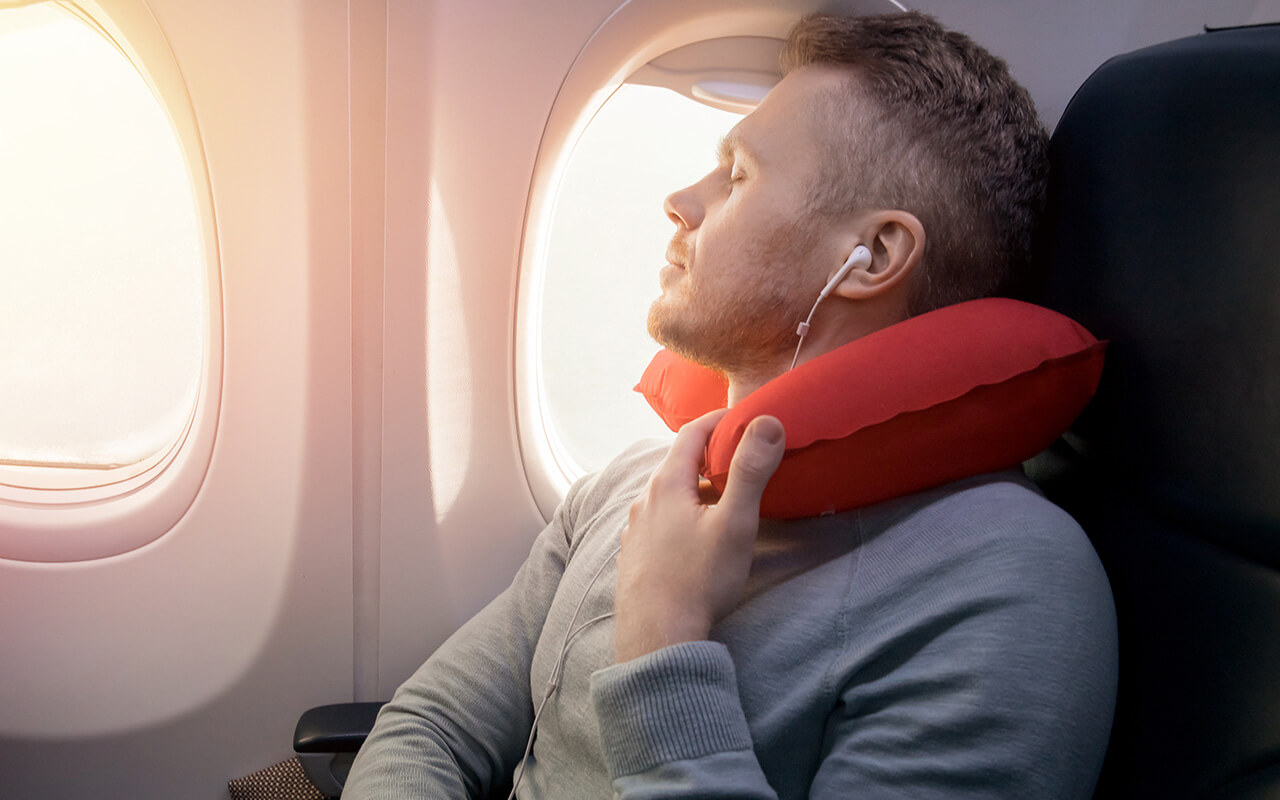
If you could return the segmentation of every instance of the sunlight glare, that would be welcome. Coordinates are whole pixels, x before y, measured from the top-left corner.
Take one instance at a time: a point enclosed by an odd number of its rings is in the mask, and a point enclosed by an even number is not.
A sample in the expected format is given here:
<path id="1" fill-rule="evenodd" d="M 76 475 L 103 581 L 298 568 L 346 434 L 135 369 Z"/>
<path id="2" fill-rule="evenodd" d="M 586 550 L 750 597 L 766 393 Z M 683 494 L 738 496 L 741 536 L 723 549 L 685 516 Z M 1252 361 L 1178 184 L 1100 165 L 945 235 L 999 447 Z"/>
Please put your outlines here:
<path id="1" fill-rule="evenodd" d="M 136 68 L 107 40 L 78 19 L 50 5 L 0 11 L 0 463 L 106 467 L 136 463 L 168 447 L 180 435 L 195 405 L 207 328 L 200 221 L 183 153 L 165 112 Z"/>

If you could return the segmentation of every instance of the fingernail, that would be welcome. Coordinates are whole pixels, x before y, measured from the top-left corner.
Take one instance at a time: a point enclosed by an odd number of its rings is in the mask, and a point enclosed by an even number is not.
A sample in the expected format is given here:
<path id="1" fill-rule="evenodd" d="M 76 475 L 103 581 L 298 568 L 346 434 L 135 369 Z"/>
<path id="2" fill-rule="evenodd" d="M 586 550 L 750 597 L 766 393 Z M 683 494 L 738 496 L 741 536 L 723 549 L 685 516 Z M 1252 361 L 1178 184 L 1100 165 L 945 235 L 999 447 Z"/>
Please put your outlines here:
<path id="1" fill-rule="evenodd" d="M 752 422 L 752 436 L 763 443 L 771 445 L 778 443 L 783 439 L 785 432 L 781 424 L 776 420 L 758 419 Z"/>

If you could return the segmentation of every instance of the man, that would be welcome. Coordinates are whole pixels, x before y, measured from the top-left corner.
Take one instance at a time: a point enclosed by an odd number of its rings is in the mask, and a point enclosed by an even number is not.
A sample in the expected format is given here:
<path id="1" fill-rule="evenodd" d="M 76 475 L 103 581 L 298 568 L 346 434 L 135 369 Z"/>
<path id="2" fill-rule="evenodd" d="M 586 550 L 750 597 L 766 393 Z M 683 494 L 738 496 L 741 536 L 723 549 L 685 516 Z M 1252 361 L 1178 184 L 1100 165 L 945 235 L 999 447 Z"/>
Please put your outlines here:
<path id="1" fill-rule="evenodd" d="M 1089 797 L 1109 731 L 1115 684 L 1114 618 L 1106 578 L 1081 530 L 1018 475 L 985 476 L 843 514 L 782 523 L 758 520 L 760 494 L 782 455 L 783 430 L 772 417 L 755 419 L 739 447 L 724 495 L 711 507 L 698 499 L 701 454 L 719 413 L 686 424 L 669 449 L 641 444 L 573 487 L 509 589 L 459 631 L 397 692 L 356 761 L 345 797 L 483 797 L 514 780 L 520 797 Z M 1002 62 L 922 14 L 872 18 L 806 17 L 788 37 L 784 80 L 726 138 L 716 170 L 666 200 L 675 231 L 649 329 L 666 346 L 727 375 L 732 404 L 788 368 L 796 346 L 795 327 L 851 252 L 861 244 L 872 256 L 846 274 L 817 314 L 801 355 L 808 359 L 914 314 L 993 291 L 1023 259 L 1043 188 L 1045 136 L 1027 93 L 1011 80 Z"/>

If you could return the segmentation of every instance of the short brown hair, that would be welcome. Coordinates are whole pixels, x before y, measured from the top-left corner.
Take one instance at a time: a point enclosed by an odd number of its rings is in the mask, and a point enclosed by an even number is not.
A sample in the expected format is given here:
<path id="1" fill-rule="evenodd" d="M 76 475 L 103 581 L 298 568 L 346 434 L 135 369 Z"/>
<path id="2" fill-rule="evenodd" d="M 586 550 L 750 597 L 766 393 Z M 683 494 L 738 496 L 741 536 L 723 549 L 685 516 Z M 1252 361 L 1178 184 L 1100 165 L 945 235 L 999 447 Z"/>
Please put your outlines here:
<path id="1" fill-rule="evenodd" d="M 818 179 L 811 201 L 814 212 L 835 215 L 868 208 L 898 208 L 918 216 L 926 230 L 926 253 L 912 285 L 909 312 L 915 314 L 1000 291 L 1029 261 L 1031 237 L 1042 207 L 1047 167 L 1047 135 L 1028 92 L 1011 78 L 1006 64 L 964 35 L 944 29 L 934 18 L 916 11 L 878 16 L 844 17 L 821 14 L 806 15 L 791 29 L 782 56 L 783 74 L 810 64 L 848 67 L 847 90 L 832 95 L 826 111 L 836 128 L 849 133 L 828 143 L 824 176 Z"/>

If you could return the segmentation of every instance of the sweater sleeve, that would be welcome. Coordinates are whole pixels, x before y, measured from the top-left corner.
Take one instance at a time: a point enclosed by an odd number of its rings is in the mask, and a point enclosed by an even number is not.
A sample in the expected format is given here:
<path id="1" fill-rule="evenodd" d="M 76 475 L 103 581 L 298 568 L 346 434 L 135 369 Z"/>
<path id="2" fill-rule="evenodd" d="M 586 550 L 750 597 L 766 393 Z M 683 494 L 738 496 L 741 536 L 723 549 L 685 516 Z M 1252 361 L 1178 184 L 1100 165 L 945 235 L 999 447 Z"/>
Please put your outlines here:
<path id="1" fill-rule="evenodd" d="M 725 645 L 705 640 L 670 646 L 629 662 L 602 669 L 592 676 L 591 693 L 600 727 L 602 746 L 616 795 L 624 800 L 659 798 L 776 798 L 754 754 L 751 736 L 739 698 L 735 666 Z"/>
<path id="2" fill-rule="evenodd" d="M 359 752 L 343 792 L 345 800 L 484 797 L 508 780 L 524 749 L 534 716 L 529 674 L 535 647 L 569 553 L 573 497 L 572 492 L 536 541 L 510 587 L 450 637 L 397 692 L 380 713 L 370 737 Z"/>

